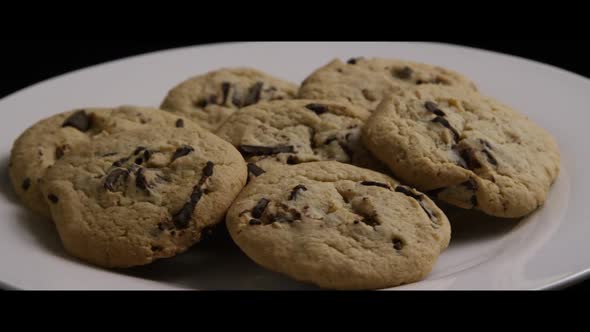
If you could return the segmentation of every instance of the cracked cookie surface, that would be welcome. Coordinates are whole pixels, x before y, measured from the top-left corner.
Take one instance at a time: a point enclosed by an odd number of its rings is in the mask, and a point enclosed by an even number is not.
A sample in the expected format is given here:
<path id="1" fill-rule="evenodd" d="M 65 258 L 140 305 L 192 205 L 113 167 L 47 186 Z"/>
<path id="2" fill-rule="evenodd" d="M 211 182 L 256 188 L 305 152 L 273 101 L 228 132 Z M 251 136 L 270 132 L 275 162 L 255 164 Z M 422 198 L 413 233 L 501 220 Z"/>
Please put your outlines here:
<path id="1" fill-rule="evenodd" d="M 463 87 L 469 90 L 476 90 L 475 84 L 457 72 L 437 66 L 395 59 L 373 58 L 366 58 L 361 57 L 350 59 L 345 63 L 338 59 L 334 60 L 310 74 L 303 82 L 298 93 L 299 98 L 312 99 L 323 99 L 345 101 L 365 108 L 370 111 L 375 110 L 381 100 L 390 93 L 418 85 L 426 84 L 456 86 Z"/>
<path id="2" fill-rule="evenodd" d="M 247 175 L 246 164 L 238 151 L 230 144 L 203 129 L 161 127 L 156 130 L 150 129 L 135 129 L 98 138 L 89 143 L 79 145 L 58 161 L 47 172 L 41 186 L 64 246 L 69 253 L 93 264 L 106 267 L 127 267 L 149 263 L 157 259 L 173 256 L 184 251 L 199 240 L 203 231 L 222 220 L 231 203 L 245 184 Z"/>
<path id="3" fill-rule="evenodd" d="M 52 165 L 70 151 L 76 144 L 88 142 L 93 138 L 131 129 L 149 126 L 178 127 L 185 127 L 196 128 L 197 126 L 184 117 L 170 114 L 157 109 L 132 106 L 123 106 L 116 108 L 86 108 L 57 114 L 42 120 L 33 125 L 23 132 L 15 141 L 12 147 L 9 174 L 15 191 L 25 206 L 43 217 L 50 218 L 49 209 L 40 191 L 39 184 L 47 168 Z"/>
<path id="4" fill-rule="evenodd" d="M 391 287 L 420 280 L 430 272 L 439 255 L 448 245 L 450 238 L 450 225 L 445 215 L 427 196 L 397 182 L 384 174 L 333 161 L 322 161 L 289 166 L 276 167 L 263 174 L 245 187 L 228 211 L 226 222 L 231 236 L 238 245 L 249 257 L 262 266 L 304 282 L 310 282 L 324 288 L 345 289 L 373 289 Z"/>
<path id="5" fill-rule="evenodd" d="M 509 107 L 491 98 L 475 93 L 452 87 L 420 86 L 386 99 L 372 115 L 365 125 L 362 137 L 368 149 L 389 166 L 399 179 L 446 202 L 467 209 L 475 208 L 494 216 L 512 218 L 525 216 L 543 204 L 551 185 L 559 174 L 560 157 L 557 144 L 549 133 Z"/>
<path id="6" fill-rule="evenodd" d="M 370 114 L 361 108 L 332 101 L 312 100 L 289 100 L 264 102 L 242 109 L 231 116 L 215 134 L 230 142 L 239 149 L 250 164 L 250 173 L 255 176 L 274 165 L 287 164 L 291 165 L 314 161 L 333 160 L 351 164 L 383 172 L 388 172 L 387 167 L 371 155 L 363 145 L 360 137 L 362 126 Z"/>
<path id="7" fill-rule="evenodd" d="M 162 103 L 160 108 L 173 112 L 185 115 L 206 129 L 214 131 L 233 113 L 239 109 L 266 100 L 294 99 L 297 93 L 297 85 L 280 79 L 252 68 L 240 67 L 236 68 L 224 68 L 190 78 L 171 89 Z"/>

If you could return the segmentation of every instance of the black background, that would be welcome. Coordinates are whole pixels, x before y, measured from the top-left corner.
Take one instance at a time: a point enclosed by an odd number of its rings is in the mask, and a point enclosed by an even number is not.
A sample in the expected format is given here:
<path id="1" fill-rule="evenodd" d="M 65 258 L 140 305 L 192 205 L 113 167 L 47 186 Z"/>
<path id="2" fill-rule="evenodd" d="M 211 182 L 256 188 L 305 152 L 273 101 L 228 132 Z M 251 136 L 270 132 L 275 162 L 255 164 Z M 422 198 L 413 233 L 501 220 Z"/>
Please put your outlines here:
<path id="1" fill-rule="evenodd" d="M 4 96 L 45 79 L 77 69 L 111 60 L 153 51 L 183 46 L 202 44 L 200 40 L 3 40 L 0 55 L 0 97 Z M 588 43 L 582 40 L 520 40 L 488 41 L 450 40 L 438 40 L 443 42 L 476 47 L 519 56 L 554 65 L 590 78 L 590 51 L 582 46 Z M 590 280 L 567 288 L 571 290 L 590 290 Z"/>

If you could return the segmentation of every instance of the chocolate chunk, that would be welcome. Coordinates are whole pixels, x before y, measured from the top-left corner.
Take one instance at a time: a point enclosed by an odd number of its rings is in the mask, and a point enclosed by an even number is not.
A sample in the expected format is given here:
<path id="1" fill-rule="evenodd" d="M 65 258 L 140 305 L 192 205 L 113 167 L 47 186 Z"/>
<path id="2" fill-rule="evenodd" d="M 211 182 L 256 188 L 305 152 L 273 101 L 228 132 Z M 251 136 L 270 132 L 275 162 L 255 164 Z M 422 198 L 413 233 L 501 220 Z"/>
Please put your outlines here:
<path id="1" fill-rule="evenodd" d="M 327 138 L 324 143 L 325 145 L 329 145 L 332 142 L 338 139 L 336 138 L 338 137 L 329 137 L 331 138 Z"/>
<path id="2" fill-rule="evenodd" d="M 443 111 L 438 108 L 438 105 L 433 102 L 428 101 L 425 103 L 425 107 L 428 111 L 433 113 L 439 116 L 446 116 L 446 115 Z"/>
<path id="3" fill-rule="evenodd" d="M 59 160 L 60 159 L 63 157 L 64 153 L 64 146 L 57 146 L 55 152 L 55 158 Z"/>
<path id="4" fill-rule="evenodd" d="M 478 189 L 478 185 L 476 181 L 473 179 L 471 178 L 467 181 L 460 184 L 465 187 L 469 190 L 473 191 L 477 191 Z"/>
<path id="5" fill-rule="evenodd" d="M 129 171 L 128 171 L 124 169 L 115 169 L 107 176 L 104 183 L 104 187 L 105 189 L 110 191 L 114 191 L 115 189 L 116 184 L 120 177 L 122 176 L 126 179 L 129 175 Z"/>
<path id="6" fill-rule="evenodd" d="M 208 160 L 202 171 L 202 177 L 205 178 L 211 177 L 213 175 L 213 171 L 214 163 Z"/>
<path id="7" fill-rule="evenodd" d="M 400 185 L 398 185 L 395 189 L 395 190 L 393 191 L 402 193 L 405 195 L 413 198 L 418 201 L 420 201 L 423 199 L 423 195 L 413 193 L 411 189 L 408 187 Z"/>
<path id="8" fill-rule="evenodd" d="M 481 163 L 480 163 L 475 154 L 475 151 L 471 148 L 465 148 L 459 151 L 459 155 L 465 163 L 462 166 L 468 169 L 472 170 L 477 169 L 482 167 Z"/>
<path id="9" fill-rule="evenodd" d="M 113 163 L 112 167 L 120 167 L 130 159 L 129 157 L 126 157 L 122 158 L 118 160 Z"/>
<path id="10" fill-rule="evenodd" d="M 48 196 L 48 198 L 51 202 L 55 204 L 59 202 L 59 198 L 55 195 L 50 193 Z"/>
<path id="11" fill-rule="evenodd" d="M 397 250 L 401 250 L 403 247 L 403 242 L 399 239 L 395 238 L 397 239 L 393 239 L 393 247 Z"/>
<path id="12" fill-rule="evenodd" d="M 259 176 L 266 172 L 261 168 L 256 165 L 257 164 L 252 163 L 248 163 L 247 166 L 248 171 L 256 176 Z"/>
<path id="13" fill-rule="evenodd" d="M 30 188 L 31 182 L 30 178 L 25 178 L 23 181 L 21 186 L 24 191 L 26 191 Z"/>
<path id="14" fill-rule="evenodd" d="M 136 175 L 136 179 L 135 184 L 136 182 L 136 187 L 145 191 L 148 191 L 149 185 L 146 178 L 144 174 L 145 173 L 145 169 L 144 168 L 140 168 L 137 172 Z"/>
<path id="15" fill-rule="evenodd" d="M 482 152 L 486 155 L 488 162 L 495 166 L 498 165 L 497 161 L 493 155 L 486 149 L 482 150 Z"/>
<path id="16" fill-rule="evenodd" d="M 175 151 L 172 157 L 172 162 L 179 158 L 187 155 L 194 151 L 194 148 L 193 148 L 189 146 L 182 146 Z"/>
<path id="17" fill-rule="evenodd" d="M 146 147 L 140 146 L 138 147 L 134 150 L 133 155 L 137 155 L 142 151 L 146 149 Z"/>
<path id="18" fill-rule="evenodd" d="M 193 104 L 197 107 L 200 108 L 205 108 L 208 104 L 207 100 L 205 99 L 201 99 L 197 101 Z"/>
<path id="19" fill-rule="evenodd" d="M 257 156 L 264 155 L 271 155 L 281 153 L 294 153 L 294 147 L 290 145 L 282 146 L 276 146 L 272 147 L 266 146 L 241 145 L 240 145 L 238 148 L 241 153 L 247 155 L 253 155 Z"/>
<path id="20" fill-rule="evenodd" d="M 263 82 L 256 82 L 255 84 L 250 87 L 246 96 L 243 101 L 243 103 L 242 107 L 248 106 L 257 103 L 260 99 L 261 91 L 263 86 Z"/>
<path id="21" fill-rule="evenodd" d="M 410 79 L 413 74 L 413 70 L 410 67 L 406 66 L 402 68 L 393 69 L 393 76 L 403 80 L 407 80 Z"/>
<path id="22" fill-rule="evenodd" d="M 177 119 L 177 121 L 175 123 L 175 127 L 179 128 L 183 128 L 184 126 L 184 120 L 182 119 Z"/>
<path id="23" fill-rule="evenodd" d="M 292 190 L 289 197 L 289 200 L 295 200 L 300 191 L 307 191 L 307 189 L 304 185 L 300 184 L 296 186 L 292 189 Z"/>
<path id="24" fill-rule="evenodd" d="M 163 247 L 155 245 L 152 245 L 151 247 L 151 251 L 156 252 L 162 251 L 163 249 Z"/>
<path id="25" fill-rule="evenodd" d="M 361 58 L 362 60 L 362 57 L 358 57 L 356 58 L 352 58 L 347 61 L 347 64 L 351 64 L 353 65 L 357 63 Z"/>
<path id="26" fill-rule="evenodd" d="M 361 223 L 360 222 L 359 220 L 356 220 L 352 223 L 357 224 Z"/>
<path id="27" fill-rule="evenodd" d="M 458 141 L 460 137 L 459 133 L 454 129 L 446 119 L 439 115 L 437 115 L 432 121 L 432 122 L 437 123 L 439 123 L 448 129 L 451 130 L 452 133 L 455 141 Z"/>
<path id="28" fill-rule="evenodd" d="M 300 220 L 302 215 L 298 212 L 291 209 L 286 213 L 279 212 L 277 215 L 271 216 L 270 221 L 270 223 L 279 222 L 286 222 L 290 223 L 296 220 Z"/>
<path id="29" fill-rule="evenodd" d="M 265 198 L 263 198 L 259 200 L 259 201 L 256 205 L 252 211 L 252 216 L 255 218 L 259 218 L 261 217 L 269 202 L 269 200 Z"/>
<path id="30" fill-rule="evenodd" d="M 421 85 L 425 83 L 427 83 L 423 81 L 419 79 L 419 80 L 416 81 L 416 85 Z"/>
<path id="31" fill-rule="evenodd" d="M 109 152 L 111 153 L 106 153 L 102 155 L 102 157 L 106 157 L 113 156 L 119 154 L 116 152 Z"/>
<path id="32" fill-rule="evenodd" d="M 74 113 L 66 119 L 62 125 L 62 127 L 74 127 L 80 131 L 85 132 L 90 128 L 92 124 L 92 120 L 90 116 L 88 116 L 84 110 L 79 110 Z"/>
<path id="33" fill-rule="evenodd" d="M 287 164 L 292 165 L 294 165 L 300 163 L 300 162 L 299 158 L 295 155 L 289 155 L 289 157 L 287 159 Z"/>
<path id="34" fill-rule="evenodd" d="M 143 163 L 143 159 L 140 157 L 139 157 L 135 159 L 134 163 L 138 165 L 141 165 Z"/>
<path id="35" fill-rule="evenodd" d="M 223 82 L 221 86 L 222 92 L 222 100 L 221 105 L 225 105 L 229 94 L 230 87 L 230 83 L 228 82 Z"/>
<path id="36" fill-rule="evenodd" d="M 191 194 L 190 201 L 184 204 L 182 208 L 175 214 L 173 215 L 172 220 L 174 224 L 177 229 L 182 229 L 187 228 L 192 218 L 193 211 L 196 205 L 202 196 L 202 192 L 198 189 Z"/>
<path id="37" fill-rule="evenodd" d="M 487 148 L 487 149 L 492 150 L 493 150 L 493 149 L 490 143 L 487 141 L 483 139 L 479 139 L 479 142 Z"/>
<path id="38" fill-rule="evenodd" d="M 363 181 L 362 180 L 361 185 L 368 186 L 376 186 L 388 189 L 390 189 L 392 188 L 388 185 L 383 183 L 371 181 Z"/>
<path id="39" fill-rule="evenodd" d="M 374 227 L 381 224 L 380 223 L 376 218 L 376 215 L 363 215 L 363 217 L 360 221 L 370 226 Z"/>
<path id="40" fill-rule="evenodd" d="M 152 154 L 152 151 L 146 149 L 143 154 L 144 156 L 144 160 L 147 162 L 150 158 Z"/>
<path id="41" fill-rule="evenodd" d="M 258 219 L 250 219 L 248 223 L 250 225 L 260 225 L 263 223 Z"/>
<path id="42" fill-rule="evenodd" d="M 326 106 L 319 104 L 316 103 L 306 104 L 305 108 L 312 111 L 318 115 L 328 112 L 328 110 Z"/>

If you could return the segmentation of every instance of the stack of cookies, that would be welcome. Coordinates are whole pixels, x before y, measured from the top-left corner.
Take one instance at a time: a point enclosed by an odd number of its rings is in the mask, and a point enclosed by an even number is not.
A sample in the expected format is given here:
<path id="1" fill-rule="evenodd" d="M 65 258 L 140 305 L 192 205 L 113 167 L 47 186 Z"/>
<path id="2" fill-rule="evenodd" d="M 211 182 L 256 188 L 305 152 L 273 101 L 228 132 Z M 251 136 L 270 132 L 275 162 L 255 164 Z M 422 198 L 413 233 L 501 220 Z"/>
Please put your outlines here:
<path id="1" fill-rule="evenodd" d="M 399 60 L 354 58 L 345 63 L 337 59 L 311 73 L 299 86 L 251 68 L 224 68 L 191 78 L 172 88 L 159 108 L 129 106 L 73 110 L 44 119 L 26 130 L 14 143 L 9 172 L 16 192 L 26 207 L 54 222 L 66 252 L 92 264 L 109 268 L 128 268 L 175 256 L 199 242 L 203 234 L 223 221 L 236 245 L 259 266 L 329 289 L 380 289 L 418 281 L 429 274 L 441 253 L 449 246 L 452 227 L 444 211 L 436 205 L 442 203 L 502 218 L 524 217 L 541 206 L 559 172 L 559 152 L 556 142 L 547 132 L 506 105 L 479 92 L 475 84 L 459 73 L 435 66 Z"/>

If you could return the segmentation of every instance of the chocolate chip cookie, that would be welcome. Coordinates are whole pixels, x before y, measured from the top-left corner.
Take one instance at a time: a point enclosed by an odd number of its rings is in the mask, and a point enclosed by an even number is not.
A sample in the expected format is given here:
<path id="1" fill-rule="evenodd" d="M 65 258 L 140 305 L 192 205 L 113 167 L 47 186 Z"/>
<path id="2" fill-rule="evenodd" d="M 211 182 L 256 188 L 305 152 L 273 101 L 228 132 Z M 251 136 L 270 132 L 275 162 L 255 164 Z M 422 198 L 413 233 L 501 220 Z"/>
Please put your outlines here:
<path id="1" fill-rule="evenodd" d="M 175 115 L 156 109 L 132 106 L 123 106 L 116 108 L 89 108 L 66 112 L 49 117 L 38 122 L 27 129 L 14 142 L 11 153 L 9 172 L 13 187 L 16 193 L 27 207 L 38 214 L 47 218 L 50 217 L 49 210 L 41 193 L 38 185 L 45 172 L 45 170 L 66 154 L 77 144 L 87 142 L 95 137 L 139 127 L 154 126 L 171 127 L 175 128 L 187 126 L 193 128 L 198 126 L 184 117 Z"/>
<path id="2" fill-rule="evenodd" d="M 559 174 L 560 156 L 557 144 L 549 133 L 506 105 L 486 96 L 460 88 L 437 86 L 420 86 L 386 99 L 372 115 L 364 126 L 363 137 L 365 144 L 375 155 L 389 166 L 399 179 L 446 202 L 467 209 L 476 208 L 487 214 L 499 217 L 514 218 L 525 216 L 543 204 L 551 185 Z"/>
<path id="3" fill-rule="evenodd" d="M 180 114 L 185 115 L 206 129 L 215 130 L 234 112 L 238 109 L 266 100 L 293 99 L 296 95 L 298 89 L 296 85 L 251 68 L 223 68 L 190 78 L 171 89 L 162 103 L 161 108 Z"/>
<path id="4" fill-rule="evenodd" d="M 226 221 L 231 237 L 250 258 L 265 268 L 285 274 L 295 279 L 331 289 L 374 289 L 391 287 L 420 280 L 430 272 L 439 255 L 448 245 L 450 238 L 450 225 L 445 215 L 427 196 L 409 187 L 400 184 L 384 174 L 334 161 L 323 161 L 274 168 L 263 174 L 245 187 L 228 211 Z"/>
<path id="5" fill-rule="evenodd" d="M 365 58 L 361 57 L 351 59 L 344 63 L 338 59 L 334 60 L 310 74 L 301 85 L 299 92 L 299 98 L 316 99 L 324 99 L 346 101 L 373 111 L 384 97 L 393 92 L 418 85 L 426 84 L 463 87 L 468 90 L 476 90 L 475 84 L 471 81 L 455 71 L 432 65 L 394 59 L 374 58 Z"/>

